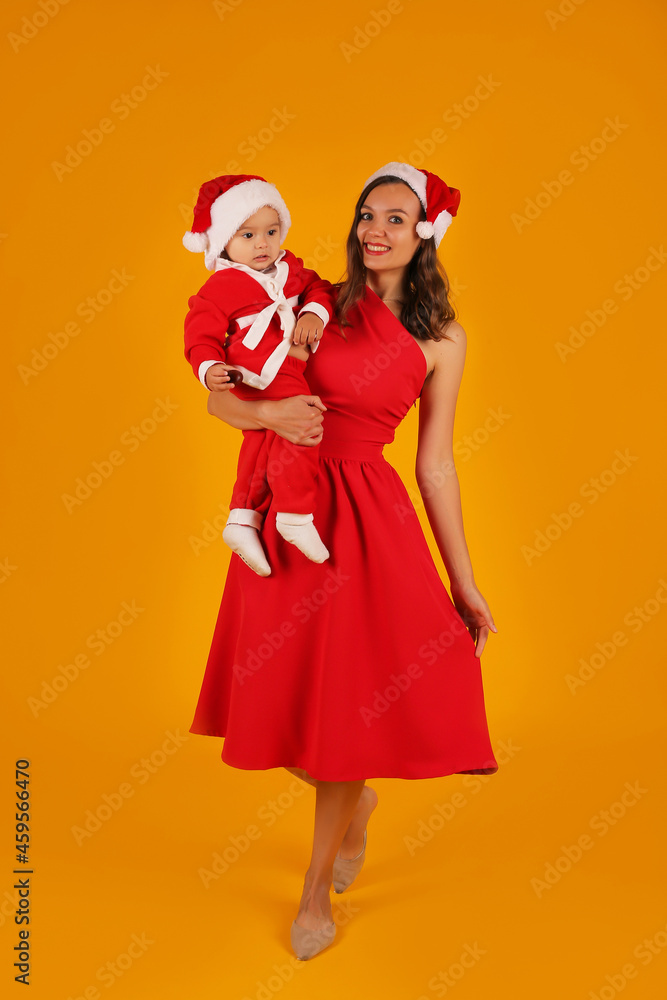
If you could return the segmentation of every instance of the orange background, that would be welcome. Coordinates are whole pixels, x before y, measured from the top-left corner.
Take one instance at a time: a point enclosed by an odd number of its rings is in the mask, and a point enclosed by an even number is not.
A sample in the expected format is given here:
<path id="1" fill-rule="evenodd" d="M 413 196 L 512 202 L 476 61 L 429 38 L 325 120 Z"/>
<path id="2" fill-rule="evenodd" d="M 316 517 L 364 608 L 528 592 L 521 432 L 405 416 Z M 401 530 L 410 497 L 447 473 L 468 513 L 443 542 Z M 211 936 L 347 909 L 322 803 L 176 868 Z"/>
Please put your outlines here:
<path id="1" fill-rule="evenodd" d="M 330 9 L 293 2 L 96 3 L 10 2 L 2 7 L 3 93 L 14 97 L 6 116 L 1 254 L 6 278 L 4 539 L 2 548 L 4 848 L 0 892 L 1 979 L 22 996 L 13 976 L 14 761 L 31 759 L 32 997 L 112 997 L 349 998 L 520 998 L 659 997 L 667 979 L 667 911 L 664 898 L 664 639 L 667 592 L 663 502 L 665 240 L 663 131 L 665 10 L 656 2 L 554 3 L 452 5 L 420 0 L 364 5 L 343 0 Z M 455 429 L 466 533 L 476 577 L 499 626 L 482 657 L 489 726 L 501 769 L 487 779 L 374 780 L 381 802 L 370 825 L 367 864 L 353 890 L 333 902 L 340 930 L 334 948 L 295 969 L 289 943 L 312 833 L 313 795 L 284 771 L 244 772 L 220 764 L 221 741 L 188 734 L 230 556 L 220 538 L 240 435 L 206 414 L 206 395 L 181 355 L 186 300 L 208 277 L 201 259 L 180 245 L 200 183 L 229 169 L 260 173 L 278 186 L 294 217 L 287 245 L 332 280 L 339 279 L 353 206 L 365 177 L 390 159 L 411 159 L 462 190 L 461 210 L 440 248 L 470 345 Z M 417 411 L 411 411 L 386 454 L 412 490 Z M 96 469 L 104 470 L 90 495 L 68 508 L 65 498 Z M 202 876 L 225 851 L 230 864 L 205 886 Z M 79 832 L 96 811 L 104 818 L 88 837 Z"/>

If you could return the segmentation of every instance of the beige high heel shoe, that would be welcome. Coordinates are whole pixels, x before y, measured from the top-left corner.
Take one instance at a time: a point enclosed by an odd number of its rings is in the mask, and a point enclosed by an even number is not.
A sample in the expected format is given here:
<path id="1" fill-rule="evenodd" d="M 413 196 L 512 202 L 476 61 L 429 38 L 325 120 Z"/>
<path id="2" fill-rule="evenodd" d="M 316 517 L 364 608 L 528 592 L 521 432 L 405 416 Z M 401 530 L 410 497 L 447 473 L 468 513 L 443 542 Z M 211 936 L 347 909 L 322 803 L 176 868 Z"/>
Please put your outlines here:
<path id="1" fill-rule="evenodd" d="M 349 887 L 359 874 L 364 863 L 367 838 L 367 830 L 364 831 L 363 848 L 359 855 L 351 859 L 343 859 L 336 855 L 333 866 L 333 879 L 334 891 L 339 894 Z"/>
<path id="2" fill-rule="evenodd" d="M 293 921 L 291 928 L 291 941 L 294 952 L 299 960 L 308 960 L 326 948 L 333 942 L 336 931 L 336 924 L 332 922 L 330 927 L 319 930 L 309 930 L 302 927 Z"/>

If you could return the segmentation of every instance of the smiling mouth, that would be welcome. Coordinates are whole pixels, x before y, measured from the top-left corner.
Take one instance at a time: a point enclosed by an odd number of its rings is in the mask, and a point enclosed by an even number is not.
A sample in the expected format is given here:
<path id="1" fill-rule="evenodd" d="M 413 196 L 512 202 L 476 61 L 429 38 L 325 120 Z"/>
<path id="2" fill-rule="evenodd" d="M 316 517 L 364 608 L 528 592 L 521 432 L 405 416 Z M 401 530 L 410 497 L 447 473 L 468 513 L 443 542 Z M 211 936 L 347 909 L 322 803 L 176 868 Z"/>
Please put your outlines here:
<path id="1" fill-rule="evenodd" d="M 389 246 L 381 244 L 376 244 L 364 243 L 364 249 L 368 252 L 374 254 L 383 253 L 387 252 L 391 249 Z"/>

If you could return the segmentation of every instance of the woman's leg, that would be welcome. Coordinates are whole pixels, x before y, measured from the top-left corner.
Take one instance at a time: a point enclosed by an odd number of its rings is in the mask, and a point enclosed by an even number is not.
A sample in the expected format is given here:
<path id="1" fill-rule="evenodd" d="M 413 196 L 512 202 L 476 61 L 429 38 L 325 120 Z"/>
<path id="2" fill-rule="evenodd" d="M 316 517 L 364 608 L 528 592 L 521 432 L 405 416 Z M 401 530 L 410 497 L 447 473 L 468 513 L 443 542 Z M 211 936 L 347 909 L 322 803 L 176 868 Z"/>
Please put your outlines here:
<path id="1" fill-rule="evenodd" d="M 363 848 L 363 835 L 370 816 L 377 804 L 378 800 L 377 794 L 374 789 L 367 785 L 364 785 L 353 813 L 339 847 L 338 855 L 343 859 L 356 857 Z M 303 769 L 287 767 L 288 771 L 316 788 L 318 783 Z"/>
<path id="2" fill-rule="evenodd" d="M 374 789 L 365 785 L 360 796 L 356 807 L 339 848 L 338 855 L 341 859 L 347 859 L 356 858 L 362 850 L 364 845 L 364 832 L 371 814 L 378 804 L 378 796 Z"/>
<path id="3" fill-rule="evenodd" d="M 308 930 L 319 930 L 331 924 L 332 920 L 330 893 L 333 876 L 333 864 L 335 856 L 348 827 L 364 785 L 364 779 L 354 781 L 316 781 L 316 800 L 313 845 L 310 863 L 304 879 L 304 887 L 296 919 L 297 924 Z"/>

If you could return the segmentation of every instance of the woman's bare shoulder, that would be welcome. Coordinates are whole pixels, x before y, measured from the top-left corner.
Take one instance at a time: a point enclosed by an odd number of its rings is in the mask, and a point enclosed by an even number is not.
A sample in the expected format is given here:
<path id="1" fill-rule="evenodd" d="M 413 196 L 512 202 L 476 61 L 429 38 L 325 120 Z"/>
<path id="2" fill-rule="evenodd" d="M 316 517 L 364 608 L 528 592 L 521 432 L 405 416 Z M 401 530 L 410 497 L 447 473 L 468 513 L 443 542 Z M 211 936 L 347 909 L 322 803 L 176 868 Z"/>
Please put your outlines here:
<path id="1" fill-rule="evenodd" d="M 444 334 L 438 342 L 439 344 L 455 343 L 465 348 L 467 341 L 467 337 L 466 332 L 462 325 L 456 320 L 451 320 L 444 329 Z"/>
<path id="2" fill-rule="evenodd" d="M 448 336 L 443 336 L 437 340 L 430 339 L 420 342 L 427 361 L 427 372 L 421 395 L 423 401 L 431 395 L 456 394 L 462 378 L 466 355 L 467 341 L 465 330 L 458 321 L 451 321 L 446 328 Z"/>
<path id="3" fill-rule="evenodd" d="M 444 365 L 451 369 L 453 357 L 465 358 L 467 343 L 466 331 L 458 321 L 452 319 L 445 329 L 445 333 L 438 339 L 421 340 L 421 345 L 428 362 L 428 375 L 432 375 L 435 369 Z"/>

